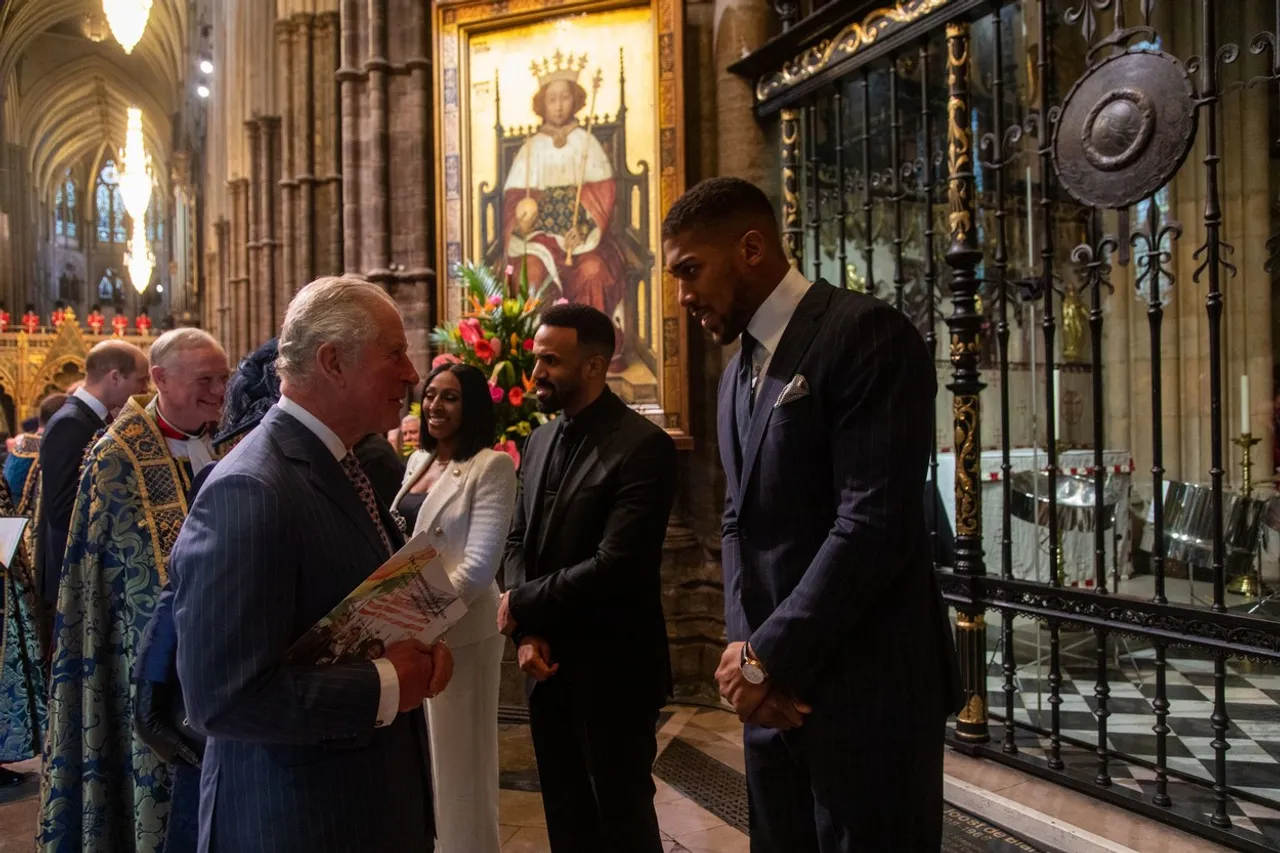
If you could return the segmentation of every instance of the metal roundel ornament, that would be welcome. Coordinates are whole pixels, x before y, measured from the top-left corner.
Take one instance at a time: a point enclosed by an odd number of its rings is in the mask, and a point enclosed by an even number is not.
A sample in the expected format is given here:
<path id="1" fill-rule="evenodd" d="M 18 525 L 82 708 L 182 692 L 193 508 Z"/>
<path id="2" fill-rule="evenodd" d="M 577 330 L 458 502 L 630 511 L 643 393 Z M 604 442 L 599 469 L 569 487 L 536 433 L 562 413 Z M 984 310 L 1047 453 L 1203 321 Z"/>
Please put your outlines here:
<path id="1" fill-rule="evenodd" d="M 1150 196 L 1177 173 L 1194 144 L 1198 123 L 1198 113 L 1194 85 L 1180 60 L 1162 51 L 1142 49 L 1110 56 L 1087 71 L 1067 93 L 1053 132 L 1053 160 L 1060 185 L 1079 202 L 1090 207 L 1122 209 Z"/>

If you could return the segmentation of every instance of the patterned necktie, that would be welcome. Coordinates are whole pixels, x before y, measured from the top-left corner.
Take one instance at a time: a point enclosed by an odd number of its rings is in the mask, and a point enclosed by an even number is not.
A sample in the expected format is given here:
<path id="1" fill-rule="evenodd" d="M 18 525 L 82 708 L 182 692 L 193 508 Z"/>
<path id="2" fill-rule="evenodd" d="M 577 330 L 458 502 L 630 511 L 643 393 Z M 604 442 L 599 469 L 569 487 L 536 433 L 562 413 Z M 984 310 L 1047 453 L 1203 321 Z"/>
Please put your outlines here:
<path id="1" fill-rule="evenodd" d="M 341 461 L 341 465 L 355 489 L 376 528 L 383 543 L 389 556 L 394 550 L 381 518 L 372 484 L 367 477 L 354 453 L 349 452 Z"/>

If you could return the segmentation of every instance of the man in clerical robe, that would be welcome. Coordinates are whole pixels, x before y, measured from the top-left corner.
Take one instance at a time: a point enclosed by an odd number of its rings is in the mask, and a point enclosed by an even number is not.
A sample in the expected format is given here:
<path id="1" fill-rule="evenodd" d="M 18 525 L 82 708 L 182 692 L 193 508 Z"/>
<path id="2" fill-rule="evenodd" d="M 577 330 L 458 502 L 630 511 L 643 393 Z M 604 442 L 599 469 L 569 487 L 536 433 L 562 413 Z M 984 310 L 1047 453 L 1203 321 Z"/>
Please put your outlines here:
<path id="1" fill-rule="evenodd" d="M 67 394 L 56 392 L 46 396 L 40 403 L 37 417 L 23 422 L 24 431 L 15 438 L 14 446 L 4 464 L 3 475 L 15 508 L 20 515 L 33 516 L 38 506 L 41 468 L 39 462 L 42 434 L 45 426 L 67 399 Z M 33 533 L 33 525 L 28 525 L 27 533 Z"/>
<path id="2" fill-rule="evenodd" d="M 209 334 L 195 328 L 181 328 L 162 335 L 151 348 L 151 376 L 158 395 L 132 397 L 89 453 L 82 471 L 62 571 L 54 629 L 52 674 L 39 832 L 39 848 L 46 853 L 154 853 L 163 847 L 170 794 L 167 768 L 134 733 L 132 675 L 140 641 L 167 576 L 167 558 L 188 511 L 187 494 L 195 475 L 214 460 L 209 425 L 218 423 L 230 370 L 224 350 Z"/>
<path id="3" fill-rule="evenodd" d="M 31 540 L 25 536 L 19 543 L 8 565 L 4 567 L 0 589 L 3 618 L 3 636 L 0 655 L 0 765 L 22 761 L 40 755 L 46 720 L 44 657 L 40 642 L 38 615 L 39 604 L 35 589 Z M 0 516 L 13 516 L 19 514 L 5 482 L 0 478 Z M 25 777 L 0 766 L 0 788 L 21 784 Z"/>
<path id="4" fill-rule="evenodd" d="M 548 61 L 533 64 L 540 83 L 532 108 L 542 121 L 538 131 L 527 139 L 512 162 L 504 187 L 503 222 L 507 260 L 517 271 L 525 264 L 531 288 L 554 284 L 561 298 L 594 306 L 612 318 L 624 294 L 625 263 L 611 229 L 617 189 L 612 165 L 600 141 L 579 123 L 578 114 L 586 107 L 587 95 L 577 79 L 587 60 L 557 53 Z"/>

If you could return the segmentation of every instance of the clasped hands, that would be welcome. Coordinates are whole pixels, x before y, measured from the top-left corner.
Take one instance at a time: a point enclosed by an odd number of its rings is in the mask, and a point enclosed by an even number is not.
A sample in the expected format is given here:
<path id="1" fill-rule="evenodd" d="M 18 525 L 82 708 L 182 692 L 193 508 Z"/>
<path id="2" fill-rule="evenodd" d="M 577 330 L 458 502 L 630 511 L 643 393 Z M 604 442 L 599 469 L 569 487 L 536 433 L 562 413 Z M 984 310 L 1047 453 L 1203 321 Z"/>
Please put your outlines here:
<path id="1" fill-rule="evenodd" d="M 812 708 L 773 684 L 769 678 L 759 685 L 751 684 L 742 673 L 741 664 L 743 641 L 729 644 L 722 656 L 716 671 L 716 678 L 720 693 L 733 707 L 741 722 L 774 729 L 787 730 L 801 726 Z"/>
<path id="2" fill-rule="evenodd" d="M 412 639 L 393 644 L 386 649 L 385 658 L 394 666 L 399 683 L 399 712 L 404 713 L 420 708 L 425 699 L 433 698 L 443 691 L 452 677 L 454 664 L 451 650 L 441 641 L 429 646 L 418 640 Z"/>
<path id="3" fill-rule="evenodd" d="M 521 637 L 517 644 L 517 657 L 520 670 L 540 682 L 552 677 L 559 669 L 559 665 L 553 662 L 549 642 L 540 636 L 527 635 Z M 509 609 L 509 591 L 503 593 L 500 600 L 497 617 L 497 625 L 500 632 L 509 636 L 516 630 L 517 623 Z"/>

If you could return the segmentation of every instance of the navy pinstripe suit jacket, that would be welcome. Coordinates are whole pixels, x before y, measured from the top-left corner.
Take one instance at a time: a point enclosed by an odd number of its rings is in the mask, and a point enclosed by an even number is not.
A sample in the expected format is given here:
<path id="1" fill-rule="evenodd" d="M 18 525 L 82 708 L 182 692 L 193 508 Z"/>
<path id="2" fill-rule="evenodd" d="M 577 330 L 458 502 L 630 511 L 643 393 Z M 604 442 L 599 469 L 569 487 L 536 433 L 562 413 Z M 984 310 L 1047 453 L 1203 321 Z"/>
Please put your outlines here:
<path id="1" fill-rule="evenodd" d="M 381 686 L 371 662 L 315 667 L 282 665 L 285 652 L 300 636 L 371 573 L 387 556 L 373 523 L 338 462 L 319 439 L 295 419 L 273 407 L 256 429 L 216 467 L 196 498 L 171 556 L 179 674 L 190 723 L 209 737 L 201 778 L 200 853 L 285 853 L 433 849 L 434 819 L 423 711 L 399 715 L 391 726 L 374 729 Z M 403 541 L 389 516 L 383 523 L 397 548 Z"/>
<path id="2" fill-rule="evenodd" d="M 741 382 L 736 355 L 722 376 L 718 405 L 718 438 L 727 481 L 722 531 L 726 625 L 730 641 L 749 640 L 773 679 L 815 708 L 802 730 L 821 742 L 828 755 L 839 755 L 841 743 L 861 749 L 880 740 L 915 736 L 926 729 L 941 737 L 941 721 L 954 706 L 958 683 L 951 641 L 929 555 L 922 503 L 934 419 L 935 367 L 923 339 L 903 314 L 876 298 L 832 287 L 820 280 L 803 297 L 771 359 L 740 442 L 735 405 Z M 774 407 L 782 391 L 798 375 L 805 378 L 810 392 Z"/>

